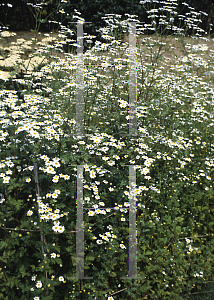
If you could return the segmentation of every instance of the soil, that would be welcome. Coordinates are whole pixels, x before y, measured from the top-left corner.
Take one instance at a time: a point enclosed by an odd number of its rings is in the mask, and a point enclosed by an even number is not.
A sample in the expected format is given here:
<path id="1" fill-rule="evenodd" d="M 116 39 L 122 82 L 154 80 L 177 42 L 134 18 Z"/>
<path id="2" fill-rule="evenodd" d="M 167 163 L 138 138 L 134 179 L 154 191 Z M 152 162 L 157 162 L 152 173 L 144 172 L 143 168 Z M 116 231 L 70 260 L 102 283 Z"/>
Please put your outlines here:
<path id="1" fill-rule="evenodd" d="M 207 61 L 210 57 L 212 50 L 214 47 L 214 39 L 201 38 L 196 40 L 190 37 L 186 37 L 178 38 L 167 36 L 169 37 L 162 37 L 154 35 L 150 36 L 145 35 L 136 37 L 136 46 L 140 49 L 143 62 L 151 60 L 151 51 L 154 53 L 157 51 L 159 46 L 155 46 L 151 49 L 146 48 L 146 42 L 153 43 L 157 41 L 161 41 L 164 43 L 162 46 L 161 52 L 163 64 L 163 71 L 165 72 L 169 70 L 176 60 L 177 58 L 190 54 L 187 50 L 183 45 L 187 43 L 191 46 L 196 45 L 200 45 L 205 44 L 208 46 L 208 50 L 204 51 L 196 51 L 195 53 L 197 57 L 200 57 Z M 3 60 L 11 56 L 10 50 L 11 45 L 15 52 L 16 50 L 17 41 L 19 43 L 21 38 L 23 43 L 29 42 L 36 37 L 37 43 L 41 43 L 44 38 L 47 38 L 47 34 L 48 36 L 60 39 L 57 32 L 51 33 L 39 33 L 35 37 L 35 33 L 27 31 L 17 31 L 14 36 L 0 38 L 0 69 L 4 71 L 9 71 L 13 70 L 13 66 L 5 67 L 4 66 Z M 31 54 L 41 46 L 36 44 L 32 45 L 28 44 L 31 46 L 31 49 L 27 49 L 27 47 L 21 52 L 20 57 L 27 60 L 29 55 Z M 109 51 L 100 51 L 95 54 L 98 56 L 111 56 L 112 58 L 112 53 L 109 53 Z M 66 53 L 52 52 L 52 54 L 58 57 L 66 59 Z M 129 36 L 127 35 L 123 38 L 123 42 L 127 42 L 127 47 L 126 54 L 130 53 L 129 52 L 128 46 L 129 40 Z M 128 58 L 128 56 L 120 50 L 116 57 Z M 99 59 L 93 63 L 98 65 L 102 62 Z"/>

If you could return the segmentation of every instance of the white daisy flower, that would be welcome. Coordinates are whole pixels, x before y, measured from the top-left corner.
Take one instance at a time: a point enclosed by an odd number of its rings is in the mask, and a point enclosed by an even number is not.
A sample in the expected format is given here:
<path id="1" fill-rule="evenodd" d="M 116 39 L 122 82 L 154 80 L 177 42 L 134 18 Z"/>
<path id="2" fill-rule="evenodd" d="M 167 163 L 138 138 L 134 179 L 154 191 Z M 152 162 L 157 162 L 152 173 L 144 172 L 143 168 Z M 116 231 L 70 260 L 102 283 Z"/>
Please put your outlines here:
<path id="1" fill-rule="evenodd" d="M 56 253 L 51 253 L 51 258 L 56 258 Z"/>
<path id="2" fill-rule="evenodd" d="M 34 212 L 30 210 L 27 212 L 27 216 L 31 216 L 33 213 Z"/>
<path id="3" fill-rule="evenodd" d="M 63 226 L 59 226 L 58 228 L 58 232 L 63 233 L 65 229 L 65 227 Z"/>
<path id="4" fill-rule="evenodd" d="M 37 281 L 36 286 L 37 288 L 41 288 L 42 286 L 42 282 L 41 281 Z"/>
<path id="5" fill-rule="evenodd" d="M 64 277 L 62 276 L 60 276 L 59 279 L 59 281 L 64 281 Z"/>

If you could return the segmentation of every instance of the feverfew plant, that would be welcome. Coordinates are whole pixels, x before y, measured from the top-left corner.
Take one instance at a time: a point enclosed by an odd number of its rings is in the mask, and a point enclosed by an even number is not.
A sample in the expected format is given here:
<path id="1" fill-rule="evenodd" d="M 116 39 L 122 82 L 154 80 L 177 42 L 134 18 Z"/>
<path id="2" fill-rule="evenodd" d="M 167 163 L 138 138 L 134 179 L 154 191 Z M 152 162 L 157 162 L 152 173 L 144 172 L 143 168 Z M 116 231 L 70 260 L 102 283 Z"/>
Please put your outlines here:
<path id="1" fill-rule="evenodd" d="M 72 35 L 71 30 L 61 25 L 57 38 L 52 39 L 51 34 L 37 48 L 28 61 L 22 61 L 20 53 L 15 55 L 16 65 L 26 72 L 22 78 L 2 78 L 0 96 L 0 216 L 1 282 L 0 298 L 9 299 L 110 299 L 173 299 L 182 299 L 183 293 L 189 293 L 195 285 L 209 279 L 213 269 L 213 153 L 214 148 L 213 133 L 213 54 L 210 46 L 213 42 L 200 28 L 199 16 L 192 10 L 186 15 L 179 15 L 176 10 L 177 1 L 165 1 L 157 8 L 153 7 L 158 1 L 141 1 L 141 5 L 150 5 L 147 10 L 151 23 L 141 25 L 135 16 L 126 15 L 127 20 L 119 22 L 120 15 L 108 15 L 103 18 L 109 26 L 99 29 L 107 43 L 96 42 L 94 46 L 84 54 L 84 126 L 85 136 L 76 136 L 76 84 L 75 80 L 77 57 L 72 53 L 64 53 L 63 45 L 78 46 L 67 36 Z M 130 21 L 136 22 L 137 93 L 136 98 L 137 135 L 127 136 L 129 128 L 129 44 L 116 39 L 113 32 L 120 26 L 128 33 Z M 76 276 L 76 229 L 77 165 L 83 165 L 84 215 L 85 277 L 93 277 L 92 280 L 70 279 Z M 128 275 L 129 223 L 129 173 L 127 165 L 135 165 L 136 183 L 133 196 L 136 201 L 137 255 L 138 279 L 120 279 Z M 181 17 L 183 28 L 173 26 L 174 17 Z M 184 35 L 188 28 L 194 28 L 193 36 L 188 38 Z M 84 21 L 77 10 L 74 19 Z M 173 32 L 170 36 L 162 34 L 168 30 Z M 31 60 L 35 63 L 28 69 Z M 89 43 L 93 36 L 87 36 Z M 1 38 L 8 38 L 4 33 Z"/>

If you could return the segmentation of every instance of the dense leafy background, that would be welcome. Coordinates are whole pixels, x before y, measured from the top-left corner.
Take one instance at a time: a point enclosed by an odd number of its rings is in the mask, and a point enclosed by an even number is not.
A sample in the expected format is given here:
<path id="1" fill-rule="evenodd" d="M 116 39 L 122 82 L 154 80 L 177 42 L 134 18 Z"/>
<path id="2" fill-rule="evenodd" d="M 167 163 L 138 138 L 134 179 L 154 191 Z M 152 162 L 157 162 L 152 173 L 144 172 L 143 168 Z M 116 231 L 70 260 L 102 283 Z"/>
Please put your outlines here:
<path id="1" fill-rule="evenodd" d="M 211 159 L 213 151 L 212 128 L 201 112 L 193 118 L 189 111 L 191 101 L 185 96 L 195 92 L 180 89 L 185 85 L 187 78 L 181 74 L 180 87 L 175 84 L 162 83 L 163 76 L 153 78 L 149 77 L 152 64 L 148 66 L 147 77 L 151 79 L 151 85 L 146 84 L 140 99 L 147 107 L 148 115 L 144 123 L 151 136 L 144 139 L 152 150 L 148 155 L 154 158 L 159 150 L 162 154 L 151 167 L 151 182 L 160 185 L 162 191 L 158 194 L 152 190 L 147 193 L 142 192 L 141 200 L 146 206 L 138 210 L 138 271 L 141 277 L 148 277 L 145 281 L 132 280 L 125 282 L 119 279 L 128 273 L 128 253 L 119 248 L 116 242 L 111 243 L 117 248 L 117 255 L 111 246 L 104 244 L 100 247 L 91 242 L 92 236 L 108 231 L 107 226 L 111 224 L 119 242 L 123 242 L 128 249 L 128 216 L 124 223 L 120 223 L 120 214 L 116 210 L 114 216 L 100 222 L 100 215 L 95 216 L 92 221 L 85 213 L 85 238 L 86 242 L 85 261 L 85 275 L 94 277 L 93 284 L 88 281 L 73 280 L 62 287 L 59 282 L 51 280 L 51 275 L 75 276 L 75 234 L 68 231 L 75 231 L 76 207 L 76 181 L 75 174 L 68 165 L 72 163 L 81 164 L 83 160 L 90 161 L 98 166 L 105 165 L 98 155 L 94 160 L 81 144 L 77 152 L 69 150 L 78 143 L 69 136 L 62 138 L 59 142 L 43 139 L 36 140 L 35 145 L 25 131 L 19 133 L 19 143 L 13 143 L 14 132 L 18 127 L 12 117 L 13 109 L 7 101 L 12 95 L 0 95 L 5 109 L 12 122 L 7 129 L 8 133 L 7 142 L 1 147 L 0 160 L 11 157 L 15 165 L 10 183 L 0 191 L 5 194 L 6 201 L 1 206 L 1 225 L 18 229 L 10 232 L 1 228 L 1 240 L 0 244 L 1 256 L 1 297 L 7 300 L 14 299 L 26 300 L 33 296 L 30 287 L 34 285 L 31 278 L 35 273 L 45 286 L 50 283 L 49 296 L 45 296 L 41 289 L 36 291 L 44 300 L 57 299 L 69 299 L 72 290 L 75 299 L 94 299 L 91 294 L 96 293 L 97 299 L 104 299 L 106 293 L 112 293 L 120 288 L 126 291 L 114 296 L 115 299 L 142 299 L 148 292 L 150 299 L 178 299 L 180 293 L 189 291 L 202 279 L 193 277 L 194 273 L 203 270 L 205 279 L 209 279 L 212 274 L 213 264 L 213 205 L 213 188 L 208 192 L 204 189 L 210 182 L 204 177 L 199 178 L 199 182 L 194 187 L 184 180 L 205 167 L 205 157 Z M 29 184 L 25 181 L 28 176 L 34 177 L 30 170 L 18 172 L 16 167 L 38 163 L 40 194 L 44 198 L 50 191 L 54 191 L 56 185 L 52 181 L 52 176 L 43 173 L 44 161 L 41 157 L 45 153 L 51 161 L 56 156 L 64 160 L 59 171 L 64 174 L 72 174 L 70 181 L 60 181 L 59 188 L 61 192 L 57 205 L 52 199 L 44 200 L 70 214 L 62 218 L 66 229 L 65 234 L 54 235 L 49 224 L 42 224 L 46 239 L 45 253 L 60 252 L 60 256 L 54 260 L 47 256 L 47 265 L 41 251 L 40 233 L 36 231 L 22 232 L 22 228 L 36 229 L 30 220 L 40 223 L 35 207 L 35 185 L 33 181 Z M 26 93 L 35 93 L 37 98 L 38 120 L 45 125 L 39 129 L 41 134 L 47 125 L 44 115 L 48 114 L 48 121 L 53 120 L 57 108 L 69 121 L 73 116 L 70 112 L 71 101 L 61 89 L 64 88 L 62 79 L 70 83 L 70 73 L 63 73 L 63 60 L 59 68 L 51 72 L 55 79 L 50 82 L 46 81 L 47 74 L 42 76 L 44 91 L 27 89 Z M 173 127 L 177 135 L 183 133 L 185 139 L 195 140 L 199 137 L 207 143 L 205 147 L 194 144 L 193 151 L 196 157 L 181 171 L 178 159 L 192 155 L 190 149 L 180 150 L 177 156 L 170 160 L 166 159 L 164 151 L 171 155 L 172 150 L 164 139 L 154 143 L 154 131 L 157 127 L 157 133 L 172 138 L 172 115 L 178 110 Z M 128 171 L 118 166 L 109 168 L 113 174 L 105 176 L 109 183 L 101 187 L 100 192 L 107 205 L 113 207 L 117 198 L 118 205 L 123 204 L 123 190 L 128 182 Z M 122 12 L 123 7 L 112 2 L 94 2 L 101 10 L 96 9 L 97 14 L 87 8 L 88 2 L 79 2 L 80 8 L 69 2 L 60 6 L 69 12 L 75 8 L 82 12 L 87 22 L 91 13 L 91 20 L 95 31 L 100 15 L 107 13 L 119 13 L 119 6 Z M 214 111 L 211 100 L 207 95 L 209 88 L 198 80 L 197 91 L 208 115 Z M 185 240 L 178 240 L 182 233 L 185 236 L 209 234 L 205 239 L 194 238 L 194 245 L 198 248 L 189 255 L 185 254 L 187 250 Z M 127 165 L 129 161 L 121 156 L 129 153 L 130 159 L 135 157 L 136 144 L 127 137 L 125 149 L 118 153 Z M 96 113 L 91 123 L 93 129 L 98 126 L 97 119 L 114 116 L 114 105 L 110 111 L 109 102 L 97 118 Z M 115 136 L 117 130 L 114 120 L 104 129 Z M 182 101 L 172 106 L 167 91 L 172 93 L 175 99 L 178 95 Z M 115 96 L 120 95 L 120 75 L 114 87 Z M 52 87 L 54 92 L 49 94 L 50 101 L 46 103 L 44 99 L 48 87 Z M 65 119 L 62 128 L 66 133 L 71 134 L 68 124 Z M 2 83 L 2 90 L 13 86 L 11 81 Z M 30 208 L 36 212 L 31 219 L 25 215 Z M 87 90 L 89 100 L 97 99 L 96 95 Z M 115 193 L 109 193 L 110 185 L 117 186 Z M 66 23 L 73 20 L 70 15 L 61 20 Z M 134 14 L 134 4 L 125 10 Z M 145 182 L 144 177 L 138 174 L 138 182 Z M 18 99 L 17 105 L 23 105 L 24 97 Z M 35 115 L 30 109 L 26 111 L 32 119 Z M 171 286 L 167 291 L 163 284 L 164 280 Z M 123 85 L 123 90 L 129 90 L 127 81 Z M 171 171 L 176 167 L 180 169 L 180 173 Z M 193 87 L 195 83 L 190 73 L 190 80 Z M 86 181 L 91 182 L 89 175 L 85 174 Z M 36 85 L 41 81 L 37 78 L 33 81 Z M 195 133 L 189 124 L 198 129 Z M 45 276 L 44 269 L 48 272 L 48 280 Z M 45 29 L 47 24 L 42 23 L 41 28 Z M 110 155 L 117 151 L 112 147 Z M 138 164 L 145 163 L 142 157 Z M 29 28 L 34 28 L 33 20 Z M 197 117 L 203 119 L 202 123 L 198 121 Z M 158 101 L 167 97 L 167 101 Z M 74 89 L 68 91 L 73 95 Z M 170 82 L 174 81 L 169 74 Z M 104 180 L 101 176 L 95 179 Z M 167 275 L 162 274 L 164 269 Z"/>

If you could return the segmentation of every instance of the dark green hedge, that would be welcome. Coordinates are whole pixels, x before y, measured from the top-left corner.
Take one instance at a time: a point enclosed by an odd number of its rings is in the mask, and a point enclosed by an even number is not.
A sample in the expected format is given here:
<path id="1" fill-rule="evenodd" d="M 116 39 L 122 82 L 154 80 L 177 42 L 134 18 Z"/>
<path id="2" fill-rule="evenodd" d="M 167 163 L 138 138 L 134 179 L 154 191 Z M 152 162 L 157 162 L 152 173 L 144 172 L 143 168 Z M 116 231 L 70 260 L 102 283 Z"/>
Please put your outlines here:
<path id="1" fill-rule="evenodd" d="M 88 22 L 92 22 L 92 24 L 84 24 L 84 30 L 89 34 L 98 35 L 96 29 L 105 26 L 105 22 L 100 18 L 106 14 L 119 14 L 124 17 L 125 12 L 131 15 L 137 15 L 139 20 L 142 22 L 147 21 L 146 13 L 143 7 L 139 0 L 105 0 L 107 1 L 97 0 L 92 1 L 86 0 L 67 0 L 67 3 L 61 3 L 60 0 L 47 0 L 47 5 L 43 6 L 42 22 L 40 26 L 40 31 L 50 31 L 56 29 L 56 24 L 48 23 L 46 19 L 50 20 L 54 20 L 58 22 L 62 22 L 63 25 L 73 28 L 74 25 L 67 23 L 74 21 L 73 16 L 75 14 L 74 9 L 76 9 L 81 13 L 81 17 L 85 19 Z M 29 9 L 28 3 L 40 3 L 35 0 L 27 1 L 29 0 L 9 0 L 13 7 L 8 7 L 6 0 L 4 6 L 1 4 L 0 14 L 1 26 L 9 26 L 9 29 L 13 31 L 24 31 L 32 29 L 35 29 L 35 20 Z M 214 0 L 188 0 L 185 2 L 197 11 L 205 11 L 208 15 L 203 18 L 202 28 L 208 30 L 211 22 L 212 24 L 214 17 Z M 182 5 L 183 1 L 178 0 L 179 11 L 185 12 L 186 6 Z M 64 9 L 65 14 L 56 13 L 60 9 Z M 155 3 L 156 7 L 164 5 Z"/>
<path id="2" fill-rule="evenodd" d="M 81 13 L 80 17 L 85 19 L 86 22 L 92 22 L 84 24 L 83 29 L 85 33 L 96 36 L 92 41 L 91 46 L 94 46 L 96 39 L 102 42 L 106 42 L 101 36 L 101 32 L 97 32 L 98 29 L 108 26 L 102 18 L 107 14 L 118 14 L 122 16 L 120 20 L 124 20 L 127 19 L 126 13 L 138 16 L 135 18 L 142 22 L 150 23 L 151 21 L 147 16 L 146 9 L 155 7 L 156 8 L 162 7 L 164 5 L 162 1 L 152 4 L 153 5 L 146 3 L 144 7 L 139 0 L 105 0 L 107 1 L 97 0 L 92 1 L 86 0 L 69 0 L 65 3 L 63 3 L 59 0 L 47 0 L 45 5 L 42 6 L 40 18 L 41 22 L 36 21 L 35 17 L 32 12 L 36 10 L 26 4 L 30 2 L 34 4 L 39 3 L 37 0 L 11 0 L 10 3 L 14 7 L 8 7 L 7 3 L 1 5 L 0 14 L 1 26 L 8 26 L 10 31 L 24 31 L 37 30 L 41 32 L 45 32 L 56 31 L 60 29 L 58 22 L 65 26 L 70 28 L 74 33 L 74 38 L 76 35 L 76 24 L 71 22 L 78 21 L 72 17 L 76 14 L 75 10 Z M 213 23 L 214 17 L 214 0 L 204 0 L 203 2 L 198 0 L 187 0 L 186 2 L 189 6 L 194 8 L 196 12 L 203 11 L 207 13 L 207 16 L 203 15 L 202 18 L 201 28 L 212 35 L 213 31 L 210 25 Z M 190 10 L 187 5 L 183 4 L 183 0 L 178 0 L 177 13 L 183 15 Z M 175 15 L 174 25 L 179 27 L 183 25 Z M 123 40 L 124 34 L 121 27 L 117 30 Z M 88 43 L 84 42 L 84 49 L 85 51 L 89 49 Z M 192 29 L 190 29 L 186 32 L 187 36 L 192 34 Z M 164 34 L 171 34 L 171 30 L 167 30 Z M 64 10 L 65 13 L 60 13 L 59 10 Z M 67 53 L 68 48 L 64 47 L 64 49 Z M 55 23 L 48 21 L 56 21 Z M 156 21 L 158 23 L 158 17 Z M 153 31 L 150 32 L 152 35 Z"/>

